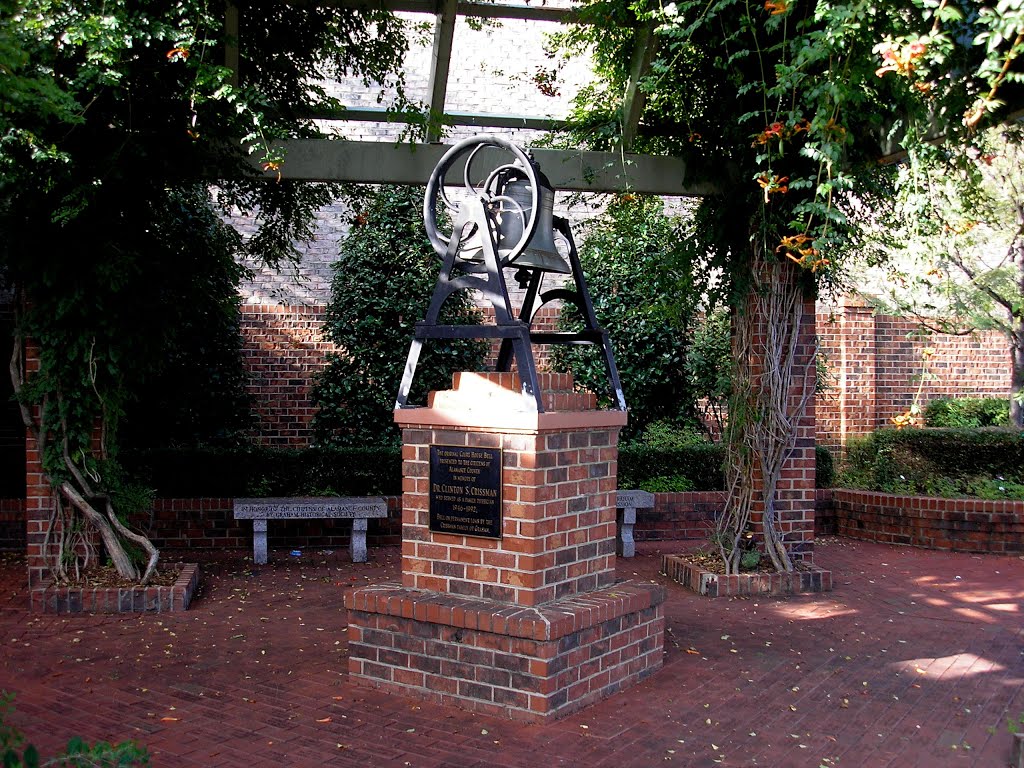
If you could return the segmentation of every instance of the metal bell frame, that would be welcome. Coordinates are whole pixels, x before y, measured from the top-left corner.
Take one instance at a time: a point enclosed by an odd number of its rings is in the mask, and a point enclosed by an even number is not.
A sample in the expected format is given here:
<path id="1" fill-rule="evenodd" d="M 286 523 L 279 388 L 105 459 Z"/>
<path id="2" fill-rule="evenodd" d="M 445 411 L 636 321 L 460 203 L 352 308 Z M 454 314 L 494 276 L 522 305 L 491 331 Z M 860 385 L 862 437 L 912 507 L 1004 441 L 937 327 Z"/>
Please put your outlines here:
<path id="1" fill-rule="evenodd" d="M 627 409 L 608 333 L 598 325 L 569 222 L 551 214 L 554 192 L 534 160 L 514 143 L 497 136 L 476 136 L 457 143 L 440 160 L 430 176 L 424 200 L 424 221 L 429 239 L 443 262 L 425 317 L 416 324 L 395 406 L 409 409 L 408 398 L 423 345 L 428 339 L 502 339 L 495 370 L 508 372 L 515 361 L 528 409 L 544 412 L 532 343 L 600 346 L 605 364 L 611 397 L 617 411 Z M 495 325 L 448 325 L 439 323 L 443 303 L 456 291 L 477 289 L 494 310 Z M 571 332 L 540 332 L 532 330 L 533 319 L 541 307 L 555 299 L 574 306 L 583 322 L 584 330 Z M 489 147 L 509 152 L 515 160 L 498 166 L 479 184 L 472 182 L 472 164 L 482 150 Z M 444 190 L 445 175 L 464 158 L 463 185 L 468 194 L 457 206 L 451 202 Z M 516 268 L 515 279 L 526 292 L 517 317 L 513 311 L 503 269 Z M 576 289 L 557 288 L 541 292 L 544 272 L 572 273 Z M 443 237 L 438 228 L 438 201 L 449 208 L 453 221 L 451 237 Z M 553 247 L 553 232 L 561 234 L 568 246 L 568 266 Z M 521 220 L 521 228 L 510 225 L 512 213 Z"/>

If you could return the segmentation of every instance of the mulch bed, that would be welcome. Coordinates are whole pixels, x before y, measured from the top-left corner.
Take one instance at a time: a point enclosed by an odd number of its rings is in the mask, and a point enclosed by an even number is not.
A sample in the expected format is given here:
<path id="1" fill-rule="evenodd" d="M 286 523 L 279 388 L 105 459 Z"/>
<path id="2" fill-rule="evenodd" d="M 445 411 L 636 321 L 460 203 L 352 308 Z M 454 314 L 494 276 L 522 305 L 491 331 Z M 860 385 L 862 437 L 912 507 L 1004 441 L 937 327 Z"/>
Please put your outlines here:
<path id="1" fill-rule="evenodd" d="M 141 586 L 139 584 L 121 576 L 113 565 L 105 565 L 90 568 L 82 573 L 79 579 L 71 579 L 59 586 L 78 589 L 95 588 L 128 589 Z M 181 573 L 182 563 L 166 563 L 158 566 L 157 571 L 146 586 L 155 587 L 159 586 L 166 587 L 174 586 Z"/>

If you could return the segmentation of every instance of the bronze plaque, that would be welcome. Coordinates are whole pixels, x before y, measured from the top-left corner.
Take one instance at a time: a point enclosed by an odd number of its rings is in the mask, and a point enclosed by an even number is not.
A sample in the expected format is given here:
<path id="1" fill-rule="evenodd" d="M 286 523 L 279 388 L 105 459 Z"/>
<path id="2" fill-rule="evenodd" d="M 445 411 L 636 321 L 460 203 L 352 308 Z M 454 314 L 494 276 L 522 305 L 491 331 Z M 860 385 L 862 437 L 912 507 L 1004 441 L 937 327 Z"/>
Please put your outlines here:
<path id="1" fill-rule="evenodd" d="M 502 452 L 500 448 L 430 445 L 429 494 L 429 527 L 432 532 L 491 538 L 502 538 L 502 476 Z"/>

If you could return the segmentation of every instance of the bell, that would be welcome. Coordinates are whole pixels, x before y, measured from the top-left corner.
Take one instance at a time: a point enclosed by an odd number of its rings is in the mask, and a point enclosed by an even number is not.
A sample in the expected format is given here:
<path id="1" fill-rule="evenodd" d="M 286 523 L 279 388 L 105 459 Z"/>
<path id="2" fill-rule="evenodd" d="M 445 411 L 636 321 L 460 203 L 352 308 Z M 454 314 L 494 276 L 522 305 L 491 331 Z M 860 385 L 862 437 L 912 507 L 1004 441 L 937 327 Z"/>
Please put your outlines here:
<path id="1" fill-rule="evenodd" d="M 554 193 L 545 176 L 538 171 L 539 182 L 539 211 L 537 225 L 532 238 L 522 252 L 508 266 L 565 274 L 571 273 L 571 269 L 559 252 L 554 241 L 553 210 Z M 525 222 L 530 218 L 532 197 L 529 180 L 515 179 L 506 184 L 502 192 L 504 196 L 516 202 L 515 206 L 504 201 L 499 216 L 499 228 L 500 238 L 498 246 L 499 255 L 503 260 L 508 258 L 522 237 Z"/>

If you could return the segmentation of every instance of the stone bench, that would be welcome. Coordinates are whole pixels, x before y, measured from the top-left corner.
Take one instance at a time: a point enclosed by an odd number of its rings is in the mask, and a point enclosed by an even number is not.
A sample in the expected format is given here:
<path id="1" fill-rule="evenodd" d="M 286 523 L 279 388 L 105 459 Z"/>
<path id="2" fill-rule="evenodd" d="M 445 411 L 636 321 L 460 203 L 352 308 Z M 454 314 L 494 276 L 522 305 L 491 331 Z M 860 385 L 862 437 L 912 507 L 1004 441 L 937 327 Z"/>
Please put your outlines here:
<path id="1" fill-rule="evenodd" d="M 633 529 L 636 522 L 636 515 L 637 509 L 653 509 L 655 499 L 654 494 L 640 490 L 619 490 L 617 494 L 617 521 L 619 530 L 617 540 L 617 550 L 620 557 L 629 558 L 635 556 L 635 542 L 633 536 Z"/>
<path id="2" fill-rule="evenodd" d="M 350 543 L 350 551 L 353 562 L 367 562 L 366 536 L 369 518 L 382 518 L 387 516 L 387 505 L 384 499 L 379 497 L 291 497 L 287 498 L 236 498 L 233 505 L 234 519 L 253 519 L 254 541 L 254 563 L 267 564 L 267 520 L 322 519 L 353 519 L 353 528 Z"/>

